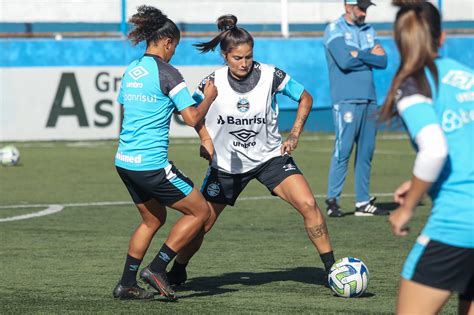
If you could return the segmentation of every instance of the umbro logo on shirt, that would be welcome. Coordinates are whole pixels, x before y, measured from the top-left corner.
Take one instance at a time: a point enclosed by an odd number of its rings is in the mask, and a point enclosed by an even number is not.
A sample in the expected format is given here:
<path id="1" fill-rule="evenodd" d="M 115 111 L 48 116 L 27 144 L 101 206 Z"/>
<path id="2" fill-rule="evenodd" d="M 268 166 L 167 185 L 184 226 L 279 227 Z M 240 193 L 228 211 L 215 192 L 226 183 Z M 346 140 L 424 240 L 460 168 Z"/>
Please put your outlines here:
<path id="1" fill-rule="evenodd" d="M 259 133 L 252 130 L 241 129 L 241 130 L 234 131 L 232 132 L 228 132 L 231 134 L 241 141 L 246 142 L 251 138 L 256 136 Z"/>
<path id="2" fill-rule="evenodd" d="M 149 72 L 142 66 L 137 66 L 129 71 L 130 76 L 135 80 L 137 80 L 149 74 Z"/>

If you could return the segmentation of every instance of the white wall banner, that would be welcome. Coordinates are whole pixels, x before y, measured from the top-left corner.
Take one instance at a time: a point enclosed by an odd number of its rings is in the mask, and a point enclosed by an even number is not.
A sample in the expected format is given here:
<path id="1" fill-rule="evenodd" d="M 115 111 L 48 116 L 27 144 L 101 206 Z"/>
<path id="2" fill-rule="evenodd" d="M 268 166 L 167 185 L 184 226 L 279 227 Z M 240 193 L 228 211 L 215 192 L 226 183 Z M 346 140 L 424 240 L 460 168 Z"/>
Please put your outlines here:
<path id="1" fill-rule="evenodd" d="M 0 68 L 0 141 L 55 140 L 79 140 L 112 139 L 118 137 L 120 125 L 120 108 L 116 100 L 120 86 L 121 78 L 125 67 L 39 67 L 25 68 Z M 185 79 L 191 94 L 202 79 L 216 69 L 218 66 L 189 66 L 177 67 Z M 194 129 L 183 124 L 179 117 L 175 116 L 171 124 L 170 135 L 174 137 L 187 137 L 196 136 Z"/>

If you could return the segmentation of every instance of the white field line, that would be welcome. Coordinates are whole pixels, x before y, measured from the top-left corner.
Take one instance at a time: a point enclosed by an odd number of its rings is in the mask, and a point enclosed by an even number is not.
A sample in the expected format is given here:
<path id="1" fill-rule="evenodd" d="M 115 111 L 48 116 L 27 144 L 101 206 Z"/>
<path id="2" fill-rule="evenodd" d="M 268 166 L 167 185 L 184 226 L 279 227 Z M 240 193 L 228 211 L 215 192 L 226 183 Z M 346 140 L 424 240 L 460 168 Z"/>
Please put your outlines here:
<path id="1" fill-rule="evenodd" d="M 56 213 L 61 211 L 65 208 L 64 207 L 63 205 L 49 205 L 47 209 L 41 210 L 41 211 L 28 214 L 21 215 L 3 218 L 0 218 L 0 223 L 3 222 L 8 222 L 22 220 L 30 219 L 32 218 L 44 216 Z"/>
<path id="2" fill-rule="evenodd" d="M 69 203 L 60 205 L 38 204 L 5 205 L 0 205 L 0 209 L 10 209 L 33 208 L 47 208 L 40 211 L 27 214 L 3 218 L 0 218 L 0 223 L 4 222 L 8 222 L 29 219 L 48 215 L 56 213 L 61 211 L 67 207 L 90 207 L 95 206 L 126 205 L 130 205 L 134 204 L 130 201 L 112 201 L 108 202 L 102 202 L 80 203 Z M 268 200 L 274 199 L 275 200 L 279 200 L 279 198 L 275 196 L 267 195 L 265 196 L 256 196 L 242 197 L 237 200 L 241 201 L 245 201 Z M 382 197 L 387 197 L 393 195 L 393 193 L 375 193 L 374 195 Z M 354 194 L 343 194 L 341 197 L 343 198 L 354 197 Z M 316 194 L 314 198 L 323 198 L 326 196 L 321 194 Z"/>

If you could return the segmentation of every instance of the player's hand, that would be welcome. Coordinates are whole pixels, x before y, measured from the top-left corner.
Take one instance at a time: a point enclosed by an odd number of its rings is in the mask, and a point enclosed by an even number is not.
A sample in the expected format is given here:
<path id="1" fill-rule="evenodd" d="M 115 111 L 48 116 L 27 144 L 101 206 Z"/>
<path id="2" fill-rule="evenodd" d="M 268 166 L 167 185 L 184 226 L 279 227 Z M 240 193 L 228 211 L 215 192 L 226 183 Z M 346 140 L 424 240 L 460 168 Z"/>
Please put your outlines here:
<path id="1" fill-rule="evenodd" d="M 293 134 L 290 133 L 290 134 L 286 140 L 282 143 L 281 150 L 281 155 L 283 155 L 286 153 L 291 155 L 292 151 L 293 151 L 297 148 L 298 142 L 298 137 Z"/>
<path id="2" fill-rule="evenodd" d="M 209 163 L 211 163 L 213 158 L 214 152 L 214 148 L 212 140 L 209 138 L 201 141 L 200 150 L 200 157 L 201 157 L 209 161 Z"/>
<path id="3" fill-rule="evenodd" d="M 406 225 L 411 219 L 413 215 L 413 209 L 409 209 L 402 207 L 400 207 L 393 211 L 392 211 L 388 219 L 389 222 L 391 226 L 392 233 L 397 236 L 404 236 L 408 235 L 409 229 Z"/>
<path id="4" fill-rule="evenodd" d="M 405 198 L 408 191 L 410 190 L 411 186 L 411 180 L 408 180 L 403 183 L 395 190 L 394 195 L 394 201 L 398 203 L 402 206 L 403 206 L 405 202 Z"/>
<path id="5" fill-rule="evenodd" d="M 209 98 L 213 102 L 216 98 L 218 94 L 217 88 L 211 80 L 207 80 L 205 85 L 203 93 L 205 98 Z"/>
<path id="6" fill-rule="evenodd" d="M 371 51 L 372 54 L 380 56 L 384 56 L 386 54 L 384 49 L 383 48 L 380 44 L 378 44 L 374 46 Z"/>

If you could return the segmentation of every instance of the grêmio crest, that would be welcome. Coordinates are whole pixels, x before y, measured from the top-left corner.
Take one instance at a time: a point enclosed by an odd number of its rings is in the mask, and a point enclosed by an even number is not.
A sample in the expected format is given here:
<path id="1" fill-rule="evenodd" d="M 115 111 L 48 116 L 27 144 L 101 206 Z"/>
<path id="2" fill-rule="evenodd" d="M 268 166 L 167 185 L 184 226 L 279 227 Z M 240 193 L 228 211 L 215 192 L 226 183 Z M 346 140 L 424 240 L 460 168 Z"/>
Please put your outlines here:
<path id="1" fill-rule="evenodd" d="M 248 111 L 250 105 L 248 99 L 245 97 L 240 98 L 239 96 L 239 101 L 237 103 L 237 109 L 241 112 L 243 113 Z"/>

